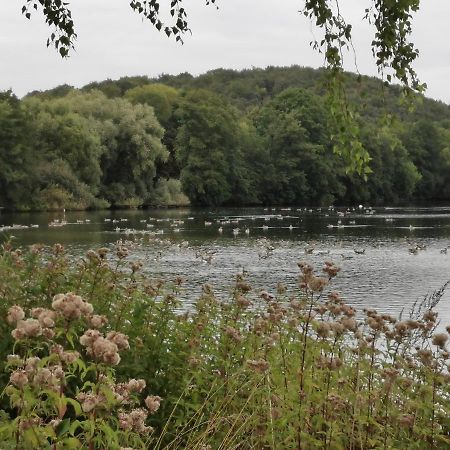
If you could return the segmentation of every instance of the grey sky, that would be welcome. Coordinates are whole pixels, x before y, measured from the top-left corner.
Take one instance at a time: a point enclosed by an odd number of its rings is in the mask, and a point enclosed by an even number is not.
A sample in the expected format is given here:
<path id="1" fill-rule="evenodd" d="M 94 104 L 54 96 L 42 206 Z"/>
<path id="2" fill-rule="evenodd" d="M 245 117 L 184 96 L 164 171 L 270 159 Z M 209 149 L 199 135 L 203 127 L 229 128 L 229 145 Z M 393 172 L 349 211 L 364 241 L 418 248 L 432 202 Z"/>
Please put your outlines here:
<path id="1" fill-rule="evenodd" d="M 193 36 L 187 36 L 183 46 L 166 37 L 131 11 L 128 0 L 71 0 L 72 9 L 78 35 L 76 50 L 68 60 L 62 60 L 54 50 L 45 46 L 50 30 L 37 12 L 29 22 L 21 14 L 22 0 L 2 0 L 0 20 L 0 90 L 11 88 L 19 97 L 34 89 L 47 89 L 63 83 L 80 86 L 89 82 L 129 75 L 146 75 L 153 76 L 163 73 L 174 74 L 187 71 L 196 74 L 219 67 L 236 68 L 264 67 L 268 65 L 299 65 L 317 67 L 322 66 L 322 58 L 309 45 L 315 30 L 298 11 L 303 6 L 303 0 L 218 0 L 219 10 L 214 7 L 205 7 L 205 0 L 185 0 Z M 428 96 L 450 103 L 450 48 L 449 41 L 450 1 L 422 0 L 422 7 L 414 22 L 414 41 L 420 50 L 420 58 L 415 66 L 421 79 L 428 84 Z M 376 69 L 370 50 L 373 29 L 361 19 L 365 8 L 372 3 L 368 0 L 340 0 L 342 13 L 354 27 L 354 40 L 359 71 L 363 74 L 376 75 Z M 353 57 L 347 57 L 346 69 L 354 71 Z M 170 0 L 161 0 L 164 5 Z"/>

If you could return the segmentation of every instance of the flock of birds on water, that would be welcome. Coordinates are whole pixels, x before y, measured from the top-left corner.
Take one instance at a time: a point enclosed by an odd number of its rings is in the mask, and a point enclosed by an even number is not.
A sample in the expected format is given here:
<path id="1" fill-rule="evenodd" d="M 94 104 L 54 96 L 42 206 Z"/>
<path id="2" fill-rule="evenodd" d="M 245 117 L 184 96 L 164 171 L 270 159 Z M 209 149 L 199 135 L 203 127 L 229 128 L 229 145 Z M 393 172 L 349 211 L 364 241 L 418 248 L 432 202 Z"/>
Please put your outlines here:
<path id="1" fill-rule="evenodd" d="M 326 224 L 327 229 L 339 229 L 353 227 L 368 227 L 368 224 L 357 224 L 357 220 L 364 216 L 373 216 L 376 212 L 374 208 L 360 205 L 357 207 L 342 209 L 331 206 L 327 208 L 264 208 L 263 214 L 244 216 L 224 216 L 213 219 L 203 220 L 204 229 L 216 229 L 219 236 L 231 234 L 233 236 L 244 235 L 248 236 L 257 229 L 267 231 L 271 228 L 283 228 L 291 231 L 300 228 L 304 217 L 313 213 L 318 213 L 321 217 L 333 219 L 333 223 Z M 144 229 L 137 229 L 126 226 L 129 218 L 104 218 L 104 223 L 111 223 L 113 227 L 112 231 L 126 237 L 141 235 L 146 235 L 154 238 L 169 232 L 180 233 L 186 222 L 195 221 L 196 226 L 201 219 L 190 216 L 183 219 L 150 217 L 145 219 L 139 219 Z M 69 225 L 83 225 L 92 223 L 90 219 L 79 219 L 74 222 L 68 222 L 63 211 L 63 218 L 55 219 L 48 223 L 48 228 L 59 228 Z M 274 247 L 272 241 L 264 237 L 256 240 L 256 244 L 260 249 L 258 253 L 260 258 L 267 258 L 272 254 Z M 428 247 L 424 244 L 407 237 L 405 240 L 410 254 L 416 255 Z M 216 252 L 209 250 L 195 250 L 195 257 L 210 265 Z M 330 250 L 321 250 L 316 248 L 316 242 L 308 242 L 304 249 L 305 254 L 309 255 L 313 254 L 324 256 L 330 253 Z M 10 225 L 0 226 L 0 231 L 20 230 L 32 228 L 39 228 L 39 224 L 23 225 Z M 339 253 L 343 260 L 351 259 L 356 255 L 366 255 L 366 248 L 360 247 L 353 247 L 353 254 L 345 253 Z M 395 227 L 411 231 L 420 228 L 427 228 L 410 225 Z M 396 218 L 390 215 L 380 217 L 387 223 L 395 222 Z M 181 241 L 180 248 L 189 248 L 189 241 Z M 287 227 L 278 224 L 287 219 L 291 222 Z M 440 254 L 446 254 L 449 247 L 440 248 Z M 249 226 L 249 220 L 252 224 L 263 221 L 257 226 Z M 292 210 L 301 214 L 291 215 Z M 169 230 L 164 226 L 164 222 L 169 225 Z M 270 226 L 274 222 L 278 222 L 277 226 Z"/>

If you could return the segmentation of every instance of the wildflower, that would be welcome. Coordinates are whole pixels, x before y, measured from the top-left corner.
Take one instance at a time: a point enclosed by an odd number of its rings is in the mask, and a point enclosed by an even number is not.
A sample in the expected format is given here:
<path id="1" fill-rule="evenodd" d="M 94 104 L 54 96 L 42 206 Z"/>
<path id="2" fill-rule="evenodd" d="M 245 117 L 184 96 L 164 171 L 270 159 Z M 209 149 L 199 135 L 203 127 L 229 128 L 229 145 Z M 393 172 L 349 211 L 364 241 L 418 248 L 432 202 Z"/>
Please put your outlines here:
<path id="1" fill-rule="evenodd" d="M 123 246 L 118 246 L 116 252 L 116 254 L 119 259 L 123 259 L 127 257 L 129 253 L 127 248 Z"/>
<path id="2" fill-rule="evenodd" d="M 225 329 L 225 334 L 234 340 L 234 341 L 239 342 L 242 340 L 242 337 L 239 331 L 239 330 L 236 329 L 230 326 L 227 326 Z"/>
<path id="3" fill-rule="evenodd" d="M 314 308 L 314 309 L 318 314 L 322 315 L 326 313 L 327 309 L 328 308 L 324 305 L 320 305 Z"/>
<path id="4" fill-rule="evenodd" d="M 414 330 L 420 327 L 420 323 L 418 321 L 410 319 L 409 318 L 406 322 L 407 325 L 410 330 Z"/>
<path id="5" fill-rule="evenodd" d="M 433 357 L 431 350 L 425 349 L 420 349 L 417 351 L 417 355 L 421 361 L 423 365 L 427 366 L 431 366 L 432 365 Z"/>
<path id="6" fill-rule="evenodd" d="M 262 291 L 260 294 L 260 297 L 267 302 L 272 301 L 274 298 L 274 296 L 266 291 Z"/>
<path id="7" fill-rule="evenodd" d="M 60 253 L 61 255 L 64 251 L 64 247 L 63 245 L 59 243 L 55 243 L 53 246 L 53 252 L 57 257 Z"/>
<path id="8" fill-rule="evenodd" d="M 351 331 L 355 332 L 358 326 L 357 323 L 355 319 L 351 317 L 345 317 L 341 319 L 341 322 L 345 329 Z"/>
<path id="9" fill-rule="evenodd" d="M 10 376 L 10 382 L 15 386 L 21 389 L 29 382 L 28 377 L 25 371 L 26 370 L 15 370 Z"/>
<path id="10" fill-rule="evenodd" d="M 90 326 L 97 329 L 102 327 L 108 323 L 108 319 L 103 315 L 98 315 L 94 314 L 96 315 L 92 315 L 89 320 Z"/>
<path id="11" fill-rule="evenodd" d="M 123 412 L 119 412 L 119 427 L 125 430 L 134 431 L 140 434 L 148 433 L 154 430 L 150 427 L 146 427 L 145 424 L 148 414 L 145 410 L 138 408 L 140 409 L 135 409 L 128 413 Z"/>
<path id="12" fill-rule="evenodd" d="M 343 324 L 339 322 L 332 322 L 330 325 L 335 335 L 338 336 L 342 334 L 345 330 L 345 328 Z"/>
<path id="13" fill-rule="evenodd" d="M 42 308 L 33 308 L 31 311 L 31 316 L 37 319 L 42 327 L 45 328 L 53 328 L 55 325 L 55 312 L 48 309 Z"/>
<path id="14" fill-rule="evenodd" d="M 308 287 L 314 292 L 322 292 L 325 287 L 328 283 L 328 279 L 321 277 L 313 277 L 309 280 L 308 285 Z"/>
<path id="15" fill-rule="evenodd" d="M 31 375 L 35 373 L 36 372 L 40 361 L 41 361 L 39 357 L 29 357 L 31 358 L 27 358 L 25 362 L 25 372 L 28 374 L 26 375 Z"/>
<path id="16" fill-rule="evenodd" d="M 158 396 L 147 396 L 145 400 L 145 403 L 150 413 L 154 413 L 159 409 L 162 398 Z"/>
<path id="17" fill-rule="evenodd" d="M 324 272 L 331 278 L 333 278 L 337 276 L 341 269 L 335 265 L 331 261 L 327 261 L 323 267 L 323 272 Z"/>
<path id="18" fill-rule="evenodd" d="M 411 428 L 414 424 L 414 416 L 410 415 L 403 415 L 399 420 L 399 424 L 404 427 Z"/>
<path id="19" fill-rule="evenodd" d="M 406 335 L 409 329 L 408 324 L 405 322 L 398 322 L 394 325 L 394 329 L 398 337 L 401 337 Z"/>
<path id="20" fill-rule="evenodd" d="M 101 259 L 100 256 L 93 250 L 91 249 L 86 252 L 86 256 L 91 262 L 95 263 L 99 263 Z"/>
<path id="21" fill-rule="evenodd" d="M 423 320 L 427 322 L 435 322 L 437 318 L 438 315 L 437 312 L 433 311 L 430 309 L 423 314 Z"/>
<path id="22" fill-rule="evenodd" d="M 432 343 L 432 344 L 437 346 L 441 348 L 441 349 L 445 347 L 446 342 L 448 341 L 448 337 L 447 334 L 443 333 L 439 333 L 434 335 L 433 334 Z"/>
<path id="23" fill-rule="evenodd" d="M 88 394 L 84 393 L 79 393 L 76 397 L 79 402 L 80 402 L 82 410 L 87 413 L 88 413 L 95 409 L 99 404 L 99 397 L 93 394 L 89 393 Z"/>
<path id="24" fill-rule="evenodd" d="M 74 320 L 78 319 L 82 316 L 88 316 L 92 314 L 93 310 L 93 306 L 89 303 L 86 302 L 79 296 L 69 292 L 65 294 L 58 294 L 54 296 L 52 304 L 53 309 L 62 315 L 65 319 L 70 320 Z"/>
<path id="25" fill-rule="evenodd" d="M 269 366 L 269 363 L 265 360 L 261 358 L 257 360 L 247 360 L 247 365 L 253 370 L 257 372 L 262 373 L 268 370 Z"/>
<path id="26" fill-rule="evenodd" d="M 252 302 L 245 297 L 241 295 L 238 295 L 236 299 L 236 302 L 239 307 L 243 309 L 247 308 L 247 307 L 251 306 Z"/>
<path id="27" fill-rule="evenodd" d="M 267 345 L 272 346 L 274 346 L 279 340 L 280 336 L 278 332 L 273 332 L 275 333 L 271 333 L 266 339 L 266 341 Z"/>
<path id="28" fill-rule="evenodd" d="M 342 301 L 340 295 L 337 291 L 333 291 L 329 293 L 328 296 L 329 301 L 336 303 L 340 303 Z"/>
<path id="29" fill-rule="evenodd" d="M 130 379 L 126 385 L 128 392 L 134 393 L 135 392 L 140 393 L 145 388 L 146 384 L 145 380 L 141 379 Z"/>
<path id="30" fill-rule="evenodd" d="M 109 249 L 105 247 L 101 247 L 103 248 L 99 248 L 97 251 L 98 254 L 101 259 L 105 259 L 109 251 Z"/>
<path id="31" fill-rule="evenodd" d="M 279 282 L 277 284 L 277 292 L 280 296 L 281 295 L 285 293 L 286 293 L 287 289 L 285 285 L 283 283 Z"/>
<path id="32" fill-rule="evenodd" d="M 123 350 L 128 349 L 130 348 L 128 340 L 128 337 L 122 333 L 114 331 L 110 331 L 106 336 L 106 339 L 112 342 L 117 345 L 119 351 Z"/>
<path id="33" fill-rule="evenodd" d="M 311 274 L 313 271 L 314 270 L 312 266 L 309 264 L 305 262 L 301 261 L 302 262 L 298 262 L 297 264 L 303 274 Z"/>
<path id="34" fill-rule="evenodd" d="M 327 322 L 320 322 L 317 328 L 317 335 L 322 338 L 325 338 L 329 337 L 331 328 L 329 323 Z"/>
<path id="35" fill-rule="evenodd" d="M 8 309 L 7 320 L 7 321 L 10 325 L 14 325 L 18 322 L 24 319 L 25 315 L 25 314 L 23 310 L 20 306 L 16 305 L 13 306 Z"/>
<path id="36" fill-rule="evenodd" d="M 117 365 L 120 361 L 120 357 L 118 353 L 119 349 L 117 344 L 108 338 L 104 338 L 98 330 L 89 329 L 79 339 L 80 342 L 86 349 L 87 354 L 95 358 L 108 364 Z M 120 333 L 117 333 L 118 337 L 113 335 L 123 348 L 129 348 L 128 342 L 125 336 Z M 109 334 L 116 333 L 114 332 L 110 332 Z"/>
<path id="37" fill-rule="evenodd" d="M 141 262 L 134 262 L 130 263 L 130 268 L 131 266 L 132 273 L 134 273 L 138 271 L 143 267 L 143 263 Z"/>
<path id="38" fill-rule="evenodd" d="M 244 293 L 250 292 L 251 288 L 250 284 L 244 281 L 238 281 L 236 284 L 236 288 Z"/>
<path id="39" fill-rule="evenodd" d="M 17 323 L 17 327 L 11 333 L 12 337 L 17 340 L 28 338 L 36 337 L 42 335 L 42 329 L 40 324 L 38 320 L 32 319 L 25 320 L 21 320 Z"/>

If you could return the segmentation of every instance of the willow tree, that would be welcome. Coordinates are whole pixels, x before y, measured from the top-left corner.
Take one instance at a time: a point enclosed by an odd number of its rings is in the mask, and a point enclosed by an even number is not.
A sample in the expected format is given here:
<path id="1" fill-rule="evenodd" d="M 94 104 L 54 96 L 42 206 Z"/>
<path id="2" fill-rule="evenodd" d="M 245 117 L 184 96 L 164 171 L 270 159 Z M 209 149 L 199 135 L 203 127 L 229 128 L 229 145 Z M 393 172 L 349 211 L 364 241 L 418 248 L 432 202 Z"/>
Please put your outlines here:
<path id="1" fill-rule="evenodd" d="M 303 12 L 320 31 L 320 37 L 312 43 L 313 47 L 324 55 L 325 64 L 329 72 L 328 83 L 328 99 L 335 151 L 347 159 L 349 170 L 364 173 L 370 172 L 368 165 L 370 156 L 361 143 L 353 112 L 346 101 L 343 76 L 343 57 L 345 49 L 352 48 L 352 25 L 345 20 L 340 11 L 339 3 L 346 0 L 303 0 Z M 413 64 L 419 53 L 410 39 L 413 15 L 419 10 L 420 0 L 369 0 L 364 18 L 373 29 L 372 51 L 380 73 L 387 82 L 397 80 L 403 85 L 406 93 L 423 92 L 425 85 L 420 82 L 414 69 Z M 22 0 L 23 4 L 22 12 L 29 19 L 33 10 L 41 12 L 49 26 L 53 28 L 47 42 L 48 46 L 53 45 L 63 57 L 67 57 L 74 46 L 77 35 L 71 13 L 69 0 Z M 171 0 L 170 3 L 159 0 L 130 0 L 130 7 L 158 30 L 182 43 L 184 35 L 190 31 L 184 0 Z M 217 0 L 205 0 L 206 5 L 217 5 Z M 162 17 L 170 17 L 169 23 Z"/>

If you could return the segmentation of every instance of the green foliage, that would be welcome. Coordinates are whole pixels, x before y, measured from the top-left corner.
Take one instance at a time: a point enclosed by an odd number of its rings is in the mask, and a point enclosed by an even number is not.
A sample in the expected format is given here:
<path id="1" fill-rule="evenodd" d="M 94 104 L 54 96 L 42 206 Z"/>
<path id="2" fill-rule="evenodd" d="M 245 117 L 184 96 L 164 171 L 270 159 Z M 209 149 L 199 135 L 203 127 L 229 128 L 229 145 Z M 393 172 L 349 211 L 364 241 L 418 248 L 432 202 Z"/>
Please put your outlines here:
<path id="1" fill-rule="evenodd" d="M 77 91 L 65 85 L 47 92 L 35 93 L 20 101 L 9 92 L 1 94 L 0 103 L 1 142 L 0 205 L 12 209 L 31 209 L 127 207 L 186 204 L 186 196 L 192 204 L 207 206 L 230 204 L 298 204 L 405 203 L 420 199 L 450 199 L 450 110 L 445 104 L 424 98 L 410 111 L 399 103 L 404 99 L 400 87 L 384 88 L 379 80 L 367 78 L 356 79 L 352 74 L 340 73 L 335 98 L 324 90 L 324 83 L 335 82 L 320 70 L 270 67 L 240 71 L 218 69 L 196 77 L 186 74 L 175 76 L 164 75 L 155 81 L 144 77 L 131 77 L 91 84 Z M 362 175 L 349 171 L 349 162 L 365 169 Z M 344 147 L 351 158 L 344 158 L 338 152 Z M 343 99 L 349 107 L 344 111 L 338 105 Z M 175 179 L 182 183 L 180 192 Z"/>
<path id="2" fill-rule="evenodd" d="M 189 200 L 187 196 L 183 193 L 180 180 L 175 179 L 171 178 L 168 179 L 160 178 L 157 182 L 155 186 L 155 206 L 185 206 L 189 205 Z"/>
<path id="3" fill-rule="evenodd" d="M 176 146 L 176 156 L 181 168 L 180 178 L 184 191 L 194 205 L 218 205 L 239 202 L 237 195 L 245 195 L 245 169 L 242 167 L 244 163 L 240 139 L 240 126 L 237 112 L 220 98 L 205 90 L 186 92 L 175 114 L 180 125 L 177 133 Z"/>
<path id="4" fill-rule="evenodd" d="M 142 104 L 146 104 L 153 107 L 158 121 L 165 127 L 173 112 L 174 104 L 176 101 L 179 93 L 173 88 L 163 84 L 157 83 L 159 84 L 149 84 L 142 86 L 138 86 L 125 92 L 125 97 L 134 104 L 138 103 Z"/>
<path id="5" fill-rule="evenodd" d="M 288 89 L 277 96 L 258 111 L 255 116 L 255 123 L 258 130 L 266 139 L 266 144 L 269 150 L 269 157 L 267 162 L 269 170 L 265 172 L 265 188 L 262 194 L 265 203 L 306 204 L 331 204 L 335 197 L 343 188 L 340 184 L 336 161 L 333 168 L 333 155 L 330 151 L 330 140 L 326 127 L 326 115 L 325 110 L 318 98 L 303 90 L 297 89 Z"/>
<path id="6" fill-rule="evenodd" d="M 281 282 L 274 293 L 258 290 L 238 275 L 227 300 L 218 300 L 211 285 L 199 286 L 199 297 L 185 310 L 176 298 L 183 287 L 182 280 L 153 280 L 140 273 L 141 265 L 121 242 L 113 251 L 104 248 L 89 252 L 75 265 L 58 244 L 51 248 L 34 247 L 22 252 L 5 245 L 0 255 L 0 289 L 3 300 L 0 306 L 0 392 L 0 437 L 4 448 L 83 448 L 117 448 L 125 446 L 160 449 L 250 448 L 411 448 L 450 448 L 448 413 L 450 407 L 448 333 L 436 332 L 438 318 L 434 308 L 439 298 L 430 298 L 401 320 L 369 309 L 360 315 L 329 288 L 340 269 L 330 262 L 324 264 L 322 276 L 301 261 L 298 287 L 288 291 Z M 144 401 L 153 413 L 161 401 L 161 408 L 148 419 L 155 432 L 145 444 L 139 434 L 147 424 L 130 429 L 131 410 Z"/>

